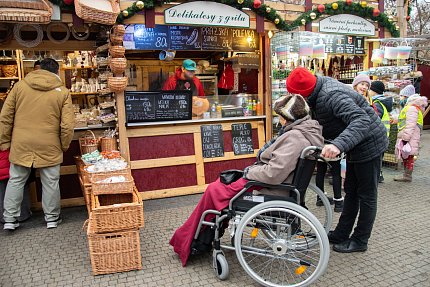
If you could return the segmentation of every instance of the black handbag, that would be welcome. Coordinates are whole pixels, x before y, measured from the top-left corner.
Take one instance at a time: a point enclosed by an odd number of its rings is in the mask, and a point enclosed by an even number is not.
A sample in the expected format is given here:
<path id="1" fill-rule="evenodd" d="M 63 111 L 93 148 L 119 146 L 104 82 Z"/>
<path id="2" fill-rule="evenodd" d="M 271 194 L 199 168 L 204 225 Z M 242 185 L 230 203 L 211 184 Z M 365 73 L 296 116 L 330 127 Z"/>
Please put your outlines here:
<path id="1" fill-rule="evenodd" d="M 221 172 L 220 175 L 220 179 L 221 183 L 226 184 L 228 184 L 227 185 L 232 183 L 243 177 L 243 171 L 241 170 L 232 169 L 230 170 L 226 170 Z"/>

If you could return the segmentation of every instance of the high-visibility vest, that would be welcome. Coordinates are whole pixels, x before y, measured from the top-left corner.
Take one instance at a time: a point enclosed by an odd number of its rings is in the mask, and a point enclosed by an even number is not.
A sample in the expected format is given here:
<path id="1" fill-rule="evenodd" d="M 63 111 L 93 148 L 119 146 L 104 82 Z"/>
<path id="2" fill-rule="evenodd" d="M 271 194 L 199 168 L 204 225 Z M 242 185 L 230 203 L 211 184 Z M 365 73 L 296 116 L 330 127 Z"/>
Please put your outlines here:
<path id="1" fill-rule="evenodd" d="M 406 116 L 407 112 L 411 106 L 411 105 L 406 105 L 401 111 L 398 118 L 398 130 L 400 131 L 404 129 L 406 125 Z M 423 115 L 421 109 L 417 106 L 413 105 L 418 111 L 418 115 L 417 124 L 421 131 L 423 128 Z"/>
<path id="2" fill-rule="evenodd" d="M 383 109 L 383 114 L 381 120 L 384 125 L 386 129 L 387 135 L 387 137 L 389 137 L 391 125 L 390 122 L 390 117 L 388 112 L 384 104 L 382 104 L 382 102 L 378 100 L 376 100 L 372 102 L 372 106 L 375 103 L 379 103 Z M 376 110 L 376 107 L 375 108 Z"/>

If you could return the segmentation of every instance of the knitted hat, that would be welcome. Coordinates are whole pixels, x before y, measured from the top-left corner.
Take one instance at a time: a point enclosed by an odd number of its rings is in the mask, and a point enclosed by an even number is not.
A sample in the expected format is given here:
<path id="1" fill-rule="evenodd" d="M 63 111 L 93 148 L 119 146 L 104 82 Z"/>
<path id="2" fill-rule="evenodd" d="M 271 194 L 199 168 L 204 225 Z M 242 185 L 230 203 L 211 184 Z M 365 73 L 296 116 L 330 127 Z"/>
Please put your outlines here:
<path id="1" fill-rule="evenodd" d="M 293 122 L 296 120 L 303 118 L 309 114 L 310 109 L 306 101 L 301 95 L 295 94 L 289 94 L 278 99 L 275 103 L 274 109 L 277 114 L 281 116 L 285 119 Z"/>
<path id="2" fill-rule="evenodd" d="M 371 81 L 369 77 L 365 74 L 358 74 L 354 79 L 352 85 L 354 87 L 359 84 L 359 83 L 364 82 L 368 83 L 369 87 L 371 85 Z"/>
<path id="3" fill-rule="evenodd" d="M 370 86 L 370 90 L 371 90 L 380 95 L 382 95 L 383 94 L 385 90 L 385 86 L 383 82 L 379 81 L 373 81 Z"/>
<path id="4" fill-rule="evenodd" d="M 304 97 L 308 97 L 313 91 L 315 87 L 317 78 L 307 69 L 302 67 L 298 67 L 291 72 L 286 81 L 287 90 L 289 93 L 298 94 Z"/>
<path id="5" fill-rule="evenodd" d="M 401 90 L 399 95 L 402 96 L 408 97 L 413 95 L 414 93 L 415 95 L 415 87 L 412 85 L 408 85 Z"/>
<path id="6" fill-rule="evenodd" d="M 427 108 L 428 102 L 428 101 L 427 97 L 421 96 L 419 94 L 415 94 L 408 97 L 407 102 L 408 105 L 412 105 L 412 104 L 420 106 L 424 110 L 426 106 Z"/>

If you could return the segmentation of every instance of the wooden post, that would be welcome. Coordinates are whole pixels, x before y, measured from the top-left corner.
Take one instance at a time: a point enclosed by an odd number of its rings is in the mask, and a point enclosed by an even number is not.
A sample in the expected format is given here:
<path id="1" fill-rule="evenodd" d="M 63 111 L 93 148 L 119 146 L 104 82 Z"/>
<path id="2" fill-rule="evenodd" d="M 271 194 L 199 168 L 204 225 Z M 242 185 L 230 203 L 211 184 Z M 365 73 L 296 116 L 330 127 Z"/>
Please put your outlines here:
<path id="1" fill-rule="evenodd" d="M 130 162 L 130 157 L 129 150 L 127 133 L 126 124 L 125 101 L 124 91 L 120 93 L 116 93 L 117 118 L 118 133 L 120 134 L 118 135 L 119 141 L 119 147 L 121 155 L 126 161 Z"/>

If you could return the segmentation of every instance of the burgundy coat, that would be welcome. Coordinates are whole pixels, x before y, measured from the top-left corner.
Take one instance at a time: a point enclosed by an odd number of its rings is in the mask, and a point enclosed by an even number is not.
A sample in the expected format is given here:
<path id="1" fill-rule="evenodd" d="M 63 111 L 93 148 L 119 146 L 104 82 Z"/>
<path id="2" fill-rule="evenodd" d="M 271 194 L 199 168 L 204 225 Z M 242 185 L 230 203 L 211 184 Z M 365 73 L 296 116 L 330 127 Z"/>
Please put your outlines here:
<path id="1" fill-rule="evenodd" d="M 9 170 L 10 166 L 9 157 L 9 150 L 4 150 L 6 151 L 0 151 L 0 180 L 4 180 L 9 178 Z"/>

